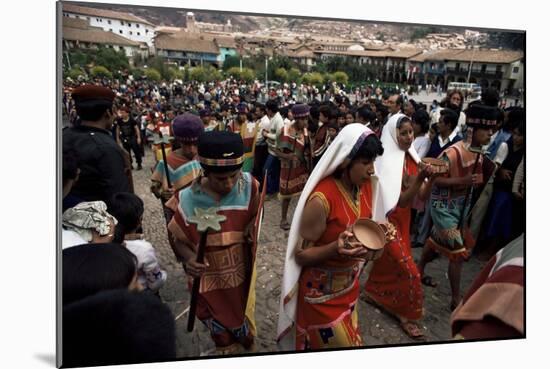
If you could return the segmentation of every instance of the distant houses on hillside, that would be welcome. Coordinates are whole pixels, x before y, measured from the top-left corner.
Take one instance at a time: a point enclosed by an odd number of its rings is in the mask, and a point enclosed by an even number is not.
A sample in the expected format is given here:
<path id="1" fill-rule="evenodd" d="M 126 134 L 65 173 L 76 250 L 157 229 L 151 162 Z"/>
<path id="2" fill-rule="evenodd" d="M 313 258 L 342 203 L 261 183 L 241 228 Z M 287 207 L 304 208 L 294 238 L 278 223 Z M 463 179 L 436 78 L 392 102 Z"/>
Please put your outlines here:
<path id="1" fill-rule="evenodd" d="M 524 54 L 520 51 L 485 49 L 450 48 L 435 50 L 424 50 L 405 45 L 389 46 L 370 40 L 351 40 L 319 35 L 298 37 L 290 37 L 279 34 L 271 36 L 234 33 L 230 22 L 215 28 L 212 24 L 196 22 L 193 13 L 186 13 L 186 28 L 156 26 L 145 20 L 132 14 L 79 6 L 63 3 L 63 48 L 68 49 L 92 49 L 102 46 L 124 51 L 130 61 L 155 55 L 182 66 L 212 65 L 220 68 L 227 57 L 239 55 L 246 57 L 251 55 L 284 56 L 296 62 L 305 71 L 311 70 L 317 63 L 335 57 L 349 58 L 360 65 L 376 66 L 379 81 L 420 85 L 431 84 L 445 86 L 450 82 L 465 82 L 478 83 L 483 87 L 494 87 L 500 90 L 522 88 L 524 79 Z M 433 35 L 434 40 L 447 39 L 447 35 Z"/>

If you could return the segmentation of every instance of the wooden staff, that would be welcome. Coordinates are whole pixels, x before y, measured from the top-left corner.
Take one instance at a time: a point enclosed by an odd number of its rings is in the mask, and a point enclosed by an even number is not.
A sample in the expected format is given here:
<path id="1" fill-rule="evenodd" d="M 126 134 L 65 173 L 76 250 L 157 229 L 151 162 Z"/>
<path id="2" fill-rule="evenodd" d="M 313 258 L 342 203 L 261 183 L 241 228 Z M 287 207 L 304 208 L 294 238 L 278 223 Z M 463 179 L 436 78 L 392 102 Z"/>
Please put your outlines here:
<path id="1" fill-rule="evenodd" d="M 198 297 L 200 285 L 200 277 L 198 277 L 193 279 L 192 290 L 188 322 L 187 327 L 187 332 L 192 332 L 194 328 L 195 317 Z M 199 245 L 197 257 L 197 263 L 203 263 L 207 237 L 208 229 L 206 231 L 202 232 Z"/>
<path id="2" fill-rule="evenodd" d="M 312 174 L 311 173 L 313 170 L 313 165 L 314 151 L 313 144 L 311 140 L 311 138 L 308 134 L 307 139 L 307 144 L 309 148 L 310 155 L 309 156 L 309 163 L 308 174 Z"/>
<path id="3" fill-rule="evenodd" d="M 161 148 L 162 156 L 165 170 L 168 188 L 172 187 L 170 177 L 168 164 L 167 162 L 163 135 L 161 131 L 159 131 L 159 135 Z"/>

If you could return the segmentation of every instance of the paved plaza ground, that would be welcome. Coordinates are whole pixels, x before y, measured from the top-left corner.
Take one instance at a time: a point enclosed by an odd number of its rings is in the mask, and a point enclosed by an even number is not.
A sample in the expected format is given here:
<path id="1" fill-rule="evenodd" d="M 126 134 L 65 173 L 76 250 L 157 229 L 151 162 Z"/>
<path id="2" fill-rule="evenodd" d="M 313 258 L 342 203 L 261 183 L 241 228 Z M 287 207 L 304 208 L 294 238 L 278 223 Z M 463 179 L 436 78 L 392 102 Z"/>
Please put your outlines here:
<path id="1" fill-rule="evenodd" d="M 210 355 L 214 354 L 214 347 L 204 326 L 198 321 L 192 334 L 186 331 L 187 314 L 181 314 L 189 307 L 189 295 L 186 285 L 186 279 L 182 267 L 178 264 L 168 243 L 163 215 L 160 202 L 149 191 L 149 181 L 153 159 L 151 152 L 147 151 L 142 171 L 133 171 L 135 191 L 145 201 L 144 227 L 145 237 L 155 246 L 161 266 L 168 272 L 168 279 L 160 294 L 164 302 L 168 304 L 177 320 L 177 356 L 181 358 Z M 281 281 L 288 233 L 279 229 L 280 213 L 280 204 L 276 197 L 271 197 L 265 202 L 265 217 L 257 257 L 256 318 L 258 333 L 256 344 L 258 352 L 276 352 L 277 348 L 275 340 Z M 450 300 L 450 287 L 446 277 L 447 261 L 440 257 L 427 267 L 426 272 L 440 283 L 436 288 L 424 287 L 424 317 L 420 322 L 423 328 L 427 342 L 451 340 L 449 304 Z M 369 346 L 389 345 L 415 342 L 403 333 L 395 319 L 369 304 L 361 300 L 358 307 L 360 324 L 365 344 Z M 473 258 L 464 264 L 462 283 L 462 290 L 467 289 L 475 276 L 482 268 L 482 263 Z M 419 258 L 421 249 L 416 248 L 412 251 L 417 262 Z M 290 219 L 297 200 L 293 200 L 289 214 Z"/>

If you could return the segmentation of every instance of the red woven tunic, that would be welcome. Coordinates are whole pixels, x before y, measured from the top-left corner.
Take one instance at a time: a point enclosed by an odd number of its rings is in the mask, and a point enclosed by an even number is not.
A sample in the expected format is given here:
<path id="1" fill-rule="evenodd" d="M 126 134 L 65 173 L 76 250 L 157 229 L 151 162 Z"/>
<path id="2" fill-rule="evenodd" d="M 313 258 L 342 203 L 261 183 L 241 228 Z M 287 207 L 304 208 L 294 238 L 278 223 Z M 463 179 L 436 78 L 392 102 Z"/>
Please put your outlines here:
<path id="1" fill-rule="evenodd" d="M 304 267 L 299 278 L 299 284 L 297 312 L 296 345 L 296 350 L 340 347 L 361 346 L 363 342 L 358 328 L 356 305 L 360 290 L 359 285 L 359 276 L 364 262 L 337 257 L 314 267 Z M 339 180 L 328 176 L 317 185 L 310 198 L 318 197 L 323 202 L 327 216 L 326 221 L 326 228 L 320 239 L 315 242 L 314 246 L 321 246 L 337 240 L 338 235 L 360 218 L 372 218 L 372 194 L 370 181 L 366 182 L 359 191 L 356 199 L 352 199 Z"/>
<path id="2" fill-rule="evenodd" d="M 375 263 L 365 287 L 367 296 L 383 307 L 392 314 L 400 316 L 410 320 L 419 320 L 422 315 L 423 296 L 419 272 L 411 254 L 410 237 L 410 227 L 411 207 L 403 208 L 397 206 L 389 216 L 389 221 L 396 226 L 397 236 L 394 241 L 386 245 L 382 256 Z M 405 158 L 404 173 L 411 175 L 417 175 L 418 167 L 411 157 L 407 154 Z"/>

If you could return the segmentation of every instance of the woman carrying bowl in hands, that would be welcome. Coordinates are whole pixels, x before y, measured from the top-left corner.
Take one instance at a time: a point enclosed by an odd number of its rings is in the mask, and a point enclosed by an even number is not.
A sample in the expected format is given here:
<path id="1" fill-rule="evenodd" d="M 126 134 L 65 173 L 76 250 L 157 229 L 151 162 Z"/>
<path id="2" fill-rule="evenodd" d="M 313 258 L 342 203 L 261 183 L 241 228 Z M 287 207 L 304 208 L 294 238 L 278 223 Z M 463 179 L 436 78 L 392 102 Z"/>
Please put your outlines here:
<path id="1" fill-rule="evenodd" d="M 343 129 L 326 151 L 310 176 L 300 197 L 290 231 L 286 255 L 278 327 L 278 344 L 282 350 L 298 350 L 358 346 L 363 344 L 357 322 L 357 303 L 360 291 L 359 276 L 369 252 L 352 238 L 351 226 L 360 218 L 370 218 L 372 214 L 372 202 L 371 177 L 374 173 L 374 160 L 384 152 L 380 141 L 372 131 L 361 124 L 350 124 Z"/>
<path id="2" fill-rule="evenodd" d="M 423 298 L 420 275 L 412 257 L 410 241 L 410 226 L 411 208 L 414 197 L 418 194 L 421 199 L 427 198 L 434 177 L 432 165 L 422 164 L 412 144 L 414 138 L 412 122 L 408 117 L 402 114 L 396 114 L 389 119 L 382 133 L 381 140 L 385 153 L 376 161 L 375 166 L 379 187 L 384 190 L 376 191 L 373 219 L 378 222 L 384 222 L 387 218 L 397 229 L 397 238 L 385 247 L 382 257 L 374 262 L 365 287 L 367 300 L 372 303 L 381 307 L 399 320 L 401 327 L 410 338 L 423 338 L 423 333 L 415 322 L 422 317 Z"/>

